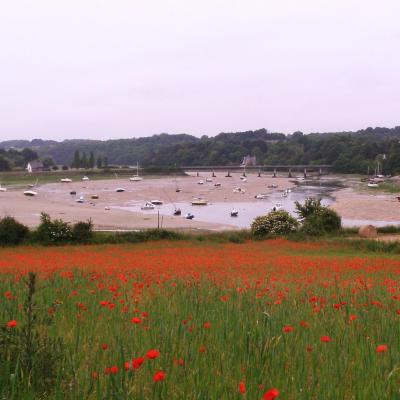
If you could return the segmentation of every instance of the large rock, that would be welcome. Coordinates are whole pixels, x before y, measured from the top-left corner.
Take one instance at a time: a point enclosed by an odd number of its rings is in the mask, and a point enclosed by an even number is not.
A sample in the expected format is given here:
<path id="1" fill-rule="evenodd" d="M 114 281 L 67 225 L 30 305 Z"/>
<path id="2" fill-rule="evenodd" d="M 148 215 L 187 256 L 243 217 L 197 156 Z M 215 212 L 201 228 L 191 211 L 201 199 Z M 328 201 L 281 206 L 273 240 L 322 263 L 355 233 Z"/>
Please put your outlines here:
<path id="1" fill-rule="evenodd" d="M 369 238 L 373 238 L 377 237 L 378 234 L 377 229 L 375 226 L 371 225 L 367 225 L 365 226 L 361 226 L 358 233 L 360 237 Z"/>

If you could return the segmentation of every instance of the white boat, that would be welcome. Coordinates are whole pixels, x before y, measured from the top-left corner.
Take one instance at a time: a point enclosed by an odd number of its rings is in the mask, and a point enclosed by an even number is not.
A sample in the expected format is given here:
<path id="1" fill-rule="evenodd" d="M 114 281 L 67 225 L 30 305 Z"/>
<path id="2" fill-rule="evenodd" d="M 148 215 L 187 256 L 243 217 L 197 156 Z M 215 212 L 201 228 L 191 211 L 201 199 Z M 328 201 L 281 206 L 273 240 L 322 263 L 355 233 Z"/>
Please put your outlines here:
<path id="1" fill-rule="evenodd" d="M 287 197 L 288 195 L 287 191 L 286 190 L 282 193 L 282 197 Z"/>
<path id="2" fill-rule="evenodd" d="M 375 188 L 379 187 L 378 183 L 375 183 L 371 182 L 366 185 L 371 188 Z"/>
<path id="3" fill-rule="evenodd" d="M 36 191 L 30 190 L 26 190 L 28 191 L 24 191 L 23 194 L 26 196 L 32 197 L 37 195 L 38 193 Z"/>
<path id="4" fill-rule="evenodd" d="M 151 200 L 151 203 L 154 205 L 162 205 L 163 203 L 163 201 L 156 199 L 155 200 Z"/>
<path id="5" fill-rule="evenodd" d="M 174 213 L 173 211 L 173 215 L 177 216 L 181 215 L 181 209 L 179 208 L 175 208 Z"/>
<path id="6" fill-rule="evenodd" d="M 85 176 L 82 178 L 82 181 L 89 181 L 90 180 L 89 177 Z"/>
<path id="7" fill-rule="evenodd" d="M 232 209 L 230 213 L 230 216 L 233 217 L 238 217 L 238 210 L 236 209 Z"/>
<path id="8" fill-rule="evenodd" d="M 279 186 L 275 184 L 271 184 L 271 185 L 266 186 L 271 189 L 277 188 Z"/>
<path id="9" fill-rule="evenodd" d="M 244 176 L 240 176 L 240 180 L 243 182 L 247 182 L 247 178 Z"/>
<path id="10" fill-rule="evenodd" d="M 206 205 L 208 204 L 207 200 L 203 199 L 193 199 L 191 202 L 192 205 L 203 206 L 201 205 Z"/>
<path id="11" fill-rule="evenodd" d="M 84 201 L 85 201 L 83 196 L 81 196 L 75 201 L 78 203 L 84 203 Z"/>
<path id="12" fill-rule="evenodd" d="M 280 203 L 275 203 L 277 204 L 273 207 L 273 211 L 275 211 L 283 209 L 283 205 Z"/>
<path id="13" fill-rule="evenodd" d="M 131 181 L 135 182 L 142 181 L 143 179 L 143 178 L 139 176 L 139 165 L 137 161 L 137 168 L 136 175 L 128 179 Z"/>
<path id="14" fill-rule="evenodd" d="M 153 204 L 150 202 L 145 202 L 141 207 L 142 210 L 153 210 L 155 208 L 154 204 Z"/>
<path id="15" fill-rule="evenodd" d="M 233 189 L 233 192 L 236 193 L 240 193 L 244 194 L 245 192 L 245 190 L 239 187 L 237 187 Z"/>
<path id="16" fill-rule="evenodd" d="M 254 198 L 259 199 L 268 199 L 268 195 L 266 194 L 258 194 L 254 196 L 256 197 Z"/>
<path id="17" fill-rule="evenodd" d="M 68 183 L 72 182 L 72 180 L 68 178 L 62 178 L 60 181 L 63 183 Z"/>
<path id="18" fill-rule="evenodd" d="M 6 192 L 7 190 L 7 188 L 1 186 L 1 183 L 0 186 L 0 192 Z"/>
<path id="19" fill-rule="evenodd" d="M 206 178 L 206 182 L 213 182 L 212 178 Z"/>
<path id="20" fill-rule="evenodd" d="M 190 213 L 187 213 L 185 216 L 186 219 L 193 219 L 194 217 L 194 215 Z"/>
<path id="21" fill-rule="evenodd" d="M 199 185 L 203 185 L 205 183 L 203 182 L 205 181 L 201 180 L 197 182 Z"/>
<path id="22" fill-rule="evenodd" d="M 104 210 L 110 210 L 110 207 L 109 206 L 105 206 Z"/>
<path id="23" fill-rule="evenodd" d="M 115 192 L 123 192 L 126 190 L 123 188 L 117 188 L 116 187 Z"/>

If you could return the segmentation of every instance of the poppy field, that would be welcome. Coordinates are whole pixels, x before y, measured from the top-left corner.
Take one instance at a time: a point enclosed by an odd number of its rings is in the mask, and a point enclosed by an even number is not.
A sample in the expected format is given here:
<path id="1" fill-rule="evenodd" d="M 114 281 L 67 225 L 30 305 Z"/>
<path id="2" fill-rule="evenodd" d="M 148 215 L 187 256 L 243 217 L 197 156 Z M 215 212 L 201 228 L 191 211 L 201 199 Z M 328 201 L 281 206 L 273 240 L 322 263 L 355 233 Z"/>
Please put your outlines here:
<path id="1" fill-rule="evenodd" d="M 160 242 L 126 245 L 0 248 L 0 399 L 275 399 L 400 399 L 400 258 L 382 254 L 362 254 L 348 247 L 315 243 L 296 243 L 278 239 L 263 241 L 250 241 L 243 244 L 200 242 Z"/>

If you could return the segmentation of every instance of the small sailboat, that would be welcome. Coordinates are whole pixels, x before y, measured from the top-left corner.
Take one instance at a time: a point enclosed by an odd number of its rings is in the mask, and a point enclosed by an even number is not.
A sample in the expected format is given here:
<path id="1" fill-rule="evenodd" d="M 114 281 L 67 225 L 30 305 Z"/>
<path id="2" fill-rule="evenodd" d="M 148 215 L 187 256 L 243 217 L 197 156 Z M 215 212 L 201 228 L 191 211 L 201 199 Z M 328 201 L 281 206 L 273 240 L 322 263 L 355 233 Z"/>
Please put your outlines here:
<path id="1" fill-rule="evenodd" d="M 197 183 L 197 184 L 202 185 L 204 185 L 204 181 L 203 180 L 199 180 Z"/>
<path id="2" fill-rule="evenodd" d="M 36 196 L 38 193 L 35 191 L 31 190 L 27 190 L 23 192 L 24 195 L 30 197 Z"/>
<path id="3" fill-rule="evenodd" d="M 374 182 L 369 182 L 367 185 L 368 187 L 373 188 L 377 188 L 379 187 L 378 183 Z"/>
<path id="4" fill-rule="evenodd" d="M 85 176 L 82 178 L 82 181 L 89 181 L 90 180 L 89 177 Z"/>
<path id="5" fill-rule="evenodd" d="M 189 214 L 188 212 L 185 216 L 186 219 L 190 219 L 190 220 L 194 218 L 194 215 L 193 214 L 189 212 Z"/>
<path id="6" fill-rule="evenodd" d="M 84 203 L 85 201 L 83 196 L 81 196 L 75 201 L 78 203 Z"/>
<path id="7" fill-rule="evenodd" d="M 153 199 L 155 200 L 151 200 L 151 203 L 154 205 L 162 205 L 163 203 L 164 202 L 158 199 Z"/>
<path id="8" fill-rule="evenodd" d="M 270 184 L 272 185 L 268 185 L 267 188 L 272 189 L 276 188 L 279 186 L 275 184 Z"/>
<path id="9" fill-rule="evenodd" d="M 173 215 L 177 216 L 181 215 L 181 209 L 179 208 L 175 208 L 174 213 L 173 211 Z"/>
<path id="10" fill-rule="evenodd" d="M 28 187 L 33 188 L 28 190 L 27 190 L 23 192 L 24 195 L 30 197 L 37 196 L 38 194 L 38 192 L 31 189 L 35 188 L 38 183 L 38 178 L 35 183 L 36 184 L 29 184 Z"/>
<path id="11" fill-rule="evenodd" d="M 139 165 L 137 161 L 136 174 L 136 175 L 128 179 L 131 181 L 134 182 L 142 181 L 143 179 L 143 178 L 139 176 Z"/>
<path id="12" fill-rule="evenodd" d="M 192 205 L 195 206 L 204 206 L 208 204 L 208 201 L 204 199 L 196 198 L 194 198 L 191 202 Z"/>
<path id="13" fill-rule="evenodd" d="M 256 196 L 255 194 L 255 199 L 268 199 L 268 195 L 266 194 L 257 194 Z"/>
<path id="14" fill-rule="evenodd" d="M 211 178 L 206 178 L 206 182 L 213 182 L 213 179 Z"/>
<path id="15" fill-rule="evenodd" d="M 153 210 L 155 208 L 154 204 L 151 204 L 153 203 L 147 201 L 147 202 L 144 203 L 141 207 L 142 210 Z"/>
<path id="16" fill-rule="evenodd" d="M 2 186 L 0 183 L 0 192 L 6 192 L 7 190 L 7 188 L 3 187 Z"/>
<path id="17" fill-rule="evenodd" d="M 244 176 L 240 176 L 240 180 L 243 182 L 247 182 L 247 178 Z"/>
<path id="18" fill-rule="evenodd" d="M 60 181 L 63 183 L 69 183 L 73 181 L 69 178 L 62 178 Z"/>
<path id="19" fill-rule="evenodd" d="M 233 217 L 238 217 L 238 215 L 239 211 L 237 209 L 233 208 L 230 212 L 230 216 Z"/>

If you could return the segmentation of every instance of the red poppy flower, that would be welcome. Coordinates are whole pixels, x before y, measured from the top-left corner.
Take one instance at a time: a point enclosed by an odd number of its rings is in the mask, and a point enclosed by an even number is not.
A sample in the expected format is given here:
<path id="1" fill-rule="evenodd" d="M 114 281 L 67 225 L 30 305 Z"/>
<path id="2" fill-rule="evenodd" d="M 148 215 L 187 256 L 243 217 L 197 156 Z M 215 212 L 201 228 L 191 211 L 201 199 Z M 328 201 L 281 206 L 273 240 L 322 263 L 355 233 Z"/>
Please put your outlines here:
<path id="1" fill-rule="evenodd" d="M 15 320 L 9 320 L 11 321 L 7 322 L 7 327 L 10 328 L 15 328 L 17 325 L 17 321 Z"/>
<path id="2" fill-rule="evenodd" d="M 388 346 L 386 345 L 378 345 L 376 349 L 376 352 L 379 353 L 383 353 L 387 351 L 388 350 Z"/>
<path id="3" fill-rule="evenodd" d="M 140 357 L 132 360 L 132 365 L 134 369 L 139 369 L 145 360 L 145 358 L 144 357 Z"/>
<path id="4" fill-rule="evenodd" d="M 279 395 L 279 391 L 277 389 L 273 388 L 269 390 L 263 395 L 263 400 L 272 400 L 276 399 Z"/>
<path id="5" fill-rule="evenodd" d="M 149 359 L 155 359 L 159 357 L 160 356 L 160 352 L 158 350 L 154 349 L 147 351 L 146 357 Z"/>
<path id="6" fill-rule="evenodd" d="M 321 336 L 320 340 L 322 341 L 320 342 L 327 343 L 329 342 L 333 340 L 332 339 L 330 336 Z"/>
<path id="7" fill-rule="evenodd" d="M 358 318 L 357 315 L 351 314 L 349 317 L 349 322 L 351 322 L 357 319 Z"/>
<path id="8" fill-rule="evenodd" d="M 246 387 L 244 382 L 242 380 L 239 384 L 239 393 L 244 394 L 246 393 Z"/>
<path id="9" fill-rule="evenodd" d="M 103 343 L 101 346 L 102 349 L 105 350 L 109 347 L 108 346 L 106 343 Z"/>
<path id="10" fill-rule="evenodd" d="M 285 333 L 289 333 L 293 331 L 294 329 L 294 327 L 292 326 L 284 326 L 283 328 L 283 332 Z"/>
<path id="11" fill-rule="evenodd" d="M 137 317 L 134 317 L 131 319 L 131 323 L 136 324 L 140 324 L 142 322 L 141 318 Z"/>
<path id="12" fill-rule="evenodd" d="M 164 381 L 164 380 L 166 376 L 165 372 L 161 371 L 158 371 L 153 377 L 154 382 Z"/>
<path id="13" fill-rule="evenodd" d="M 206 330 L 207 329 L 211 328 L 211 323 L 209 322 L 205 322 L 203 326 Z"/>

